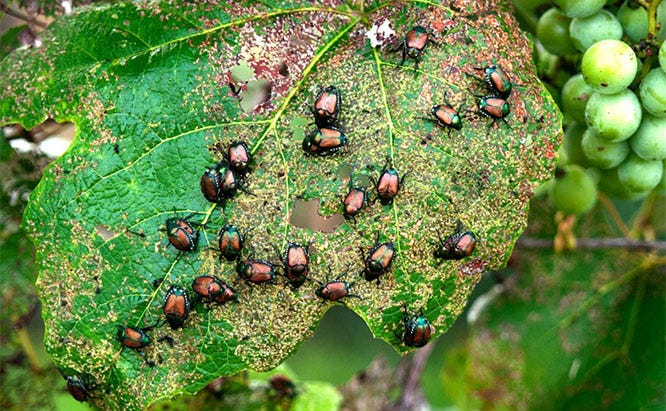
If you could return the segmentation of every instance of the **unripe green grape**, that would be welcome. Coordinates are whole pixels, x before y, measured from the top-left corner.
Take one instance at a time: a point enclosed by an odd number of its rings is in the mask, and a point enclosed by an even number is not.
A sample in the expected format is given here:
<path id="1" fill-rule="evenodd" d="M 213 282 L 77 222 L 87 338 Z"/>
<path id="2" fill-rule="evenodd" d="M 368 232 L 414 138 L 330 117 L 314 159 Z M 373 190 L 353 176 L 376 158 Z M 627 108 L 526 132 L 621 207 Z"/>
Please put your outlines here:
<path id="1" fill-rule="evenodd" d="M 587 125 L 593 129 L 598 138 L 611 142 L 626 140 L 637 130 L 640 125 L 642 114 L 640 103 L 635 94 L 630 89 L 626 89 L 619 93 L 611 95 L 596 93 L 591 96 L 587 104 L 585 113 Z"/>
<path id="2" fill-rule="evenodd" d="M 659 62 L 662 70 L 666 73 L 666 41 L 663 41 L 661 45 L 659 52 Z"/>
<path id="3" fill-rule="evenodd" d="M 602 169 L 608 169 L 618 166 L 626 158 L 630 151 L 629 145 L 626 141 L 614 142 L 610 142 L 597 138 L 593 130 L 588 128 L 583 135 L 581 143 L 583 151 L 591 164 Z"/>
<path id="4" fill-rule="evenodd" d="M 589 16 L 600 10 L 605 4 L 607 0 L 553 0 L 553 3 L 560 8 L 565 15 L 571 18 L 580 18 Z"/>
<path id="5" fill-rule="evenodd" d="M 661 160 L 666 159 L 666 117 L 661 118 L 652 116 L 648 113 L 644 113 L 641 124 L 636 132 L 629 140 L 630 147 L 638 156 L 645 160 Z"/>
<path id="6" fill-rule="evenodd" d="M 549 0 L 513 0 L 513 5 L 524 12 L 533 15 L 537 14 L 537 10 L 545 8 L 545 6 L 550 5 L 551 1 Z"/>
<path id="7" fill-rule="evenodd" d="M 608 39 L 596 42 L 585 51 L 581 65 L 581 70 L 585 80 L 592 88 L 601 93 L 606 94 L 614 94 L 619 92 L 626 88 L 630 85 L 636 75 L 638 65 L 636 55 L 629 45 L 621 41 Z"/>
<path id="8" fill-rule="evenodd" d="M 560 146 L 559 150 L 557 152 L 557 164 L 560 168 L 561 167 L 565 166 L 571 163 L 568 154 L 564 148 L 564 146 Z"/>
<path id="9" fill-rule="evenodd" d="M 571 21 L 569 29 L 572 40 L 575 46 L 579 51 L 583 52 L 593 44 L 604 39 L 613 39 L 618 40 L 622 37 L 623 31 L 622 27 L 620 23 L 613 14 L 601 8 L 596 14 L 583 18 L 576 18 Z"/>
<path id="10" fill-rule="evenodd" d="M 639 94 L 644 108 L 651 114 L 658 117 L 666 117 L 666 73 L 659 68 L 652 68 L 643 79 L 639 87 Z"/>
<path id="11" fill-rule="evenodd" d="M 663 168 L 662 161 L 648 161 L 644 160 L 632 153 L 627 158 L 617 169 L 618 180 L 629 190 L 635 192 L 642 192 L 651 190 L 657 186 L 661 179 L 663 174 Z"/>
<path id="12" fill-rule="evenodd" d="M 585 122 L 585 107 L 590 97 L 595 91 L 585 82 L 581 73 L 579 73 L 570 77 L 563 86 L 561 92 L 561 100 L 563 112 L 576 121 L 581 123 Z"/>
<path id="13" fill-rule="evenodd" d="M 581 142 L 584 133 L 587 129 L 587 126 L 583 123 L 575 123 L 568 126 L 565 131 L 563 140 L 562 149 L 567 153 L 567 157 L 571 163 L 578 164 L 583 166 L 588 164 L 588 160 L 583 151 Z"/>
<path id="14" fill-rule="evenodd" d="M 618 167 L 606 170 L 600 170 L 601 174 L 599 181 L 599 190 L 614 198 L 625 200 L 637 200 L 646 197 L 650 192 L 650 190 L 639 192 L 634 192 L 625 187 L 620 181 L 618 177 Z"/>
<path id="15" fill-rule="evenodd" d="M 639 40 L 647 37 L 648 29 L 648 15 L 646 9 L 628 0 L 622 4 L 617 13 L 617 18 L 621 25 L 630 42 L 637 43 Z"/>
<path id="16" fill-rule="evenodd" d="M 666 1 L 662 0 L 660 4 L 659 4 L 657 8 L 656 19 L 657 24 L 659 27 L 656 36 L 657 41 L 662 42 L 666 39 Z"/>
<path id="17" fill-rule="evenodd" d="M 567 17 L 555 8 L 551 8 L 544 13 L 538 20 L 536 29 L 537 37 L 546 50 L 553 54 L 563 56 L 573 54 L 577 52 L 569 34 L 569 27 L 571 19 Z"/>
<path id="18" fill-rule="evenodd" d="M 568 215 L 576 215 L 585 213 L 592 209 L 596 202 L 597 196 L 597 190 L 593 179 L 586 172 L 583 168 L 577 165 L 569 165 L 564 170 L 564 175 L 555 179 L 550 188 L 550 198 L 554 207 Z"/>

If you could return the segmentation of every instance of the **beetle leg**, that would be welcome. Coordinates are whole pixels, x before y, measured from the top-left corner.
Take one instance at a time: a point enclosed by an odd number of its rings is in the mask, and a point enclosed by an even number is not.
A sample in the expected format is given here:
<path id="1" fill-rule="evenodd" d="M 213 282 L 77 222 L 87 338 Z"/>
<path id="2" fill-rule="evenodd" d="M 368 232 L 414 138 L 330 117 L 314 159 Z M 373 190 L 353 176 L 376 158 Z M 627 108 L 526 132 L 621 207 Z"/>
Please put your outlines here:
<path id="1" fill-rule="evenodd" d="M 155 363 L 152 361 L 148 360 L 146 354 L 141 351 L 135 350 L 144 360 L 147 366 L 148 365 L 150 367 L 155 367 Z"/>
<path id="2" fill-rule="evenodd" d="M 402 49 L 402 59 L 399 65 L 400 66 L 402 66 L 404 63 L 406 59 L 407 55 L 407 49 L 403 44 Z"/>
<path id="3" fill-rule="evenodd" d="M 254 196 L 256 196 L 257 195 L 252 192 L 248 191 L 240 181 L 239 179 L 238 184 L 238 188 L 240 189 L 247 194 Z"/>

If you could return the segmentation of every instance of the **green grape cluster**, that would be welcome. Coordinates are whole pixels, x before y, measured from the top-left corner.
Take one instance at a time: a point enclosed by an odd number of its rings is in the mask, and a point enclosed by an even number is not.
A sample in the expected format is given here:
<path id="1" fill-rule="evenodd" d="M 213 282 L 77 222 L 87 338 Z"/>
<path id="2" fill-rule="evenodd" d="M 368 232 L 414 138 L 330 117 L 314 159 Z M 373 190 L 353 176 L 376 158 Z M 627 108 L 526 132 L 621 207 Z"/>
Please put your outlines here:
<path id="1" fill-rule="evenodd" d="M 537 57 L 540 73 L 565 115 L 565 132 L 558 172 L 548 188 L 553 203 L 557 209 L 572 215 L 586 213 L 594 206 L 598 190 L 617 199 L 640 199 L 655 191 L 666 196 L 666 41 L 666 0 L 540 0 L 534 1 L 514 0 L 517 9 L 525 15 L 531 12 L 536 22 Z"/>

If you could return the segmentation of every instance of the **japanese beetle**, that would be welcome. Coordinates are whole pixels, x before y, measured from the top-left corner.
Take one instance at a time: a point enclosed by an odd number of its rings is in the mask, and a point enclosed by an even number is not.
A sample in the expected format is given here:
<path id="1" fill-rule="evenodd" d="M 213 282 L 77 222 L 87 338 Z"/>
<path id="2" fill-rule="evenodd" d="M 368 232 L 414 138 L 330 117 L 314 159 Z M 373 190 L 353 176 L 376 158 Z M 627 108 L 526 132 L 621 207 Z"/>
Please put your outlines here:
<path id="1" fill-rule="evenodd" d="M 250 151 L 246 143 L 241 141 L 235 141 L 228 147 L 227 157 L 229 161 L 229 167 L 234 171 L 238 173 L 244 173 L 248 171 L 250 162 L 251 162 L 252 158 Z"/>
<path id="2" fill-rule="evenodd" d="M 218 240 L 220 255 L 220 261 L 223 257 L 228 261 L 233 261 L 239 257 L 244 244 L 244 240 L 243 236 L 235 226 L 227 224 L 220 231 Z"/>
<path id="3" fill-rule="evenodd" d="M 304 247 L 297 243 L 289 243 L 282 258 L 283 262 L 284 273 L 290 285 L 294 288 L 300 287 L 306 280 L 309 273 L 309 257 L 307 249 L 309 247 Z"/>
<path id="4" fill-rule="evenodd" d="M 220 191 L 220 197 L 223 199 L 228 199 L 233 197 L 236 193 L 239 188 L 245 191 L 238 177 L 234 170 L 227 166 L 224 166 L 220 172 L 222 176 L 221 178 Z"/>
<path id="5" fill-rule="evenodd" d="M 330 280 L 327 276 L 327 281 L 324 285 L 320 283 L 320 287 L 315 291 L 317 296 L 325 300 L 333 302 L 339 301 L 343 298 L 348 297 L 352 297 L 362 299 L 359 295 L 350 294 L 350 289 L 353 284 L 349 284 L 349 283 L 338 278 L 339 279 Z M 330 276 L 330 267 L 329 269 L 329 278 Z"/>
<path id="6" fill-rule="evenodd" d="M 201 298 L 208 302 L 213 301 L 222 291 L 223 286 L 220 280 L 214 276 L 210 276 L 204 275 L 195 278 L 192 283 L 192 288 L 195 293 Z"/>
<path id="7" fill-rule="evenodd" d="M 236 270 L 239 276 L 246 281 L 251 283 L 260 284 L 268 282 L 273 282 L 277 274 L 276 273 L 275 266 L 267 261 L 249 258 L 243 261 L 239 261 L 236 266 Z"/>
<path id="8" fill-rule="evenodd" d="M 445 104 L 436 105 L 432 107 L 431 112 L 433 119 L 426 119 L 429 121 L 435 122 L 438 126 L 449 129 L 461 130 L 463 125 L 461 117 L 459 113 L 462 106 L 456 110 L 449 102 L 445 94 L 444 100 Z"/>
<path id="9" fill-rule="evenodd" d="M 418 69 L 419 58 L 429 43 L 435 43 L 430 37 L 428 32 L 423 26 L 415 26 L 407 32 L 403 41 L 397 49 L 402 49 L 402 59 L 399 65 L 402 66 L 408 57 L 415 60 L 414 72 Z"/>
<path id="10" fill-rule="evenodd" d="M 203 194 L 205 198 L 209 201 L 213 203 L 220 203 L 225 199 L 221 197 L 222 175 L 219 170 L 219 165 L 214 168 L 208 168 L 204 173 L 201 178 L 200 183 L 200 187 Z"/>
<path id="11" fill-rule="evenodd" d="M 173 217 L 166 220 L 166 229 L 169 242 L 177 249 L 181 251 L 192 251 L 196 250 L 198 237 L 198 232 L 193 227 L 194 223 L 187 220 L 191 215 L 184 218 Z"/>
<path id="12" fill-rule="evenodd" d="M 92 389 L 86 381 L 83 380 L 86 378 L 81 378 L 78 376 L 67 376 L 66 379 L 68 393 L 77 401 L 83 402 L 87 401 L 90 395 L 90 392 Z"/>
<path id="13" fill-rule="evenodd" d="M 349 191 L 344 198 L 342 202 L 344 211 L 343 212 L 345 218 L 349 219 L 353 219 L 355 223 L 355 217 L 367 203 L 368 197 L 365 187 L 351 187 Z"/>
<path id="14" fill-rule="evenodd" d="M 134 349 L 142 348 L 150 344 L 150 339 L 145 332 L 153 327 L 142 328 L 134 327 L 120 327 L 117 336 L 120 342 L 126 347 Z"/>
<path id="15" fill-rule="evenodd" d="M 283 375 L 279 374 L 275 374 L 269 378 L 269 386 L 277 393 L 278 397 L 282 398 L 283 397 L 294 398 L 298 393 L 296 389 L 296 385 L 287 377 Z"/>
<path id="16" fill-rule="evenodd" d="M 179 286 L 171 286 L 165 297 L 163 308 L 165 316 L 172 329 L 177 329 L 183 326 L 184 323 L 188 316 L 190 309 L 190 302 L 189 297 L 185 289 Z"/>
<path id="17" fill-rule="evenodd" d="M 220 162 L 213 168 L 207 169 L 202 176 L 201 181 L 201 190 L 207 200 L 214 203 L 221 203 L 230 198 L 234 197 L 238 189 L 240 189 L 250 194 L 243 186 L 238 174 L 226 162 Z"/>
<path id="18" fill-rule="evenodd" d="M 508 103 L 505 99 L 495 96 L 478 96 L 474 96 L 479 98 L 478 107 L 479 111 L 478 113 L 493 120 L 489 127 L 498 120 L 501 120 L 508 125 L 508 124 L 505 118 L 510 112 L 510 107 Z"/>
<path id="19" fill-rule="evenodd" d="M 462 123 L 461 118 L 457 110 L 448 104 L 443 104 L 434 106 L 433 106 L 431 110 L 431 114 L 435 119 L 436 124 L 442 127 L 452 128 L 456 130 L 462 130 Z"/>
<path id="20" fill-rule="evenodd" d="M 314 107 L 312 111 L 315 121 L 315 123 L 318 128 L 337 127 L 338 116 L 342 104 L 340 91 L 335 86 L 331 85 L 320 91 L 315 100 Z"/>
<path id="21" fill-rule="evenodd" d="M 503 99 L 505 99 L 509 97 L 511 93 L 513 85 L 505 71 L 498 65 L 491 65 L 484 67 L 475 67 L 476 70 L 484 71 L 484 80 L 492 94 Z"/>
<path id="22" fill-rule="evenodd" d="M 236 298 L 235 294 L 235 290 L 222 281 L 221 284 L 221 290 L 217 295 L 215 301 L 216 302 L 220 304 L 224 304 L 225 302 L 234 300 Z"/>
<path id="23" fill-rule="evenodd" d="M 460 260 L 470 255 L 473 251 L 476 244 L 476 238 L 473 232 L 468 230 L 463 231 L 463 225 L 459 221 L 455 232 L 442 241 L 439 231 L 438 234 L 439 243 L 433 254 L 435 258 L 450 260 Z"/>
<path id="24" fill-rule="evenodd" d="M 379 277 L 391 269 L 391 266 L 396 255 L 395 248 L 393 242 L 386 242 L 382 243 L 377 243 L 369 252 L 368 256 L 366 257 L 362 248 L 360 249 L 364 260 L 364 269 L 361 273 L 367 281 L 377 280 L 377 285 L 380 282 Z"/>
<path id="25" fill-rule="evenodd" d="M 403 306 L 404 310 L 404 315 L 403 319 L 404 327 L 403 333 L 401 339 L 404 345 L 410 347 L 423 347 L 428 343 L 435 329 L 424 316 L 421 308 L 418 315 L 408 315 L 406 307 Z"/>
<path id="26" fill-rule="evenodd" d="M 309 135 L 304 138 L 302 146 L 306 154 L 313 155 L 324 156 L 333 154 L 340 150 L 347 142 L 346 136 L 338 129 L 331 127 L 329 128 L 317 128 Z"/>
<path id="27" fill-rule="evenodd" d="M 147 360 L 145 353 L 137 350 L 150 344 L 150 339 L 146 333 L 148 331 L 157 325 L 156 323 L 155 325 L 143 328 L 122 326 L 118 328 L 117 338 L 124 346 L 133 349 L 143 358 L 147 365 L 154 366 L 154 362 Z"/>
<path id="28" fill-rule="evenodd" d="M 406 175 L 400 178 L 397 170 L 395 169 L 387 163 L 381 171 L 379 178 L 376 183 L 377 194 L 381 204 L 386 205 L 391 204 L 398 193 Z"/>

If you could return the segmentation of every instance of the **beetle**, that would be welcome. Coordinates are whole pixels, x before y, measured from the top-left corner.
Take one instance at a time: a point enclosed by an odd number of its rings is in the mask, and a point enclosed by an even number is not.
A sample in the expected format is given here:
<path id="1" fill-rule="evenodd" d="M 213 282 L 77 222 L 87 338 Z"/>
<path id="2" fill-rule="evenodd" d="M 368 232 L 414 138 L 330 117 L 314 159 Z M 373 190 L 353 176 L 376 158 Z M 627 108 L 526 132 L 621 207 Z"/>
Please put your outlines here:
<path id="1" fill-rule="evenodd" d="M 212 301 L 222 292 L 223 286 L 221 282 L 218 278 L 213 276 L 203 275 L 195 278 L 192 283 L 192 288 L 195 293 L 201 298 L 208 302 Z"/>
<path id="2" fill-rule="evenodd" d="M 192 227 L 197 224 L 187 220 L 194 214 L 192 214 L 184 218 L 173 217 L 166 220 L 166 229 L 169 242 L 177 249 L 181 251 L 192 251 L 196 250 L 198 238 L 198 232 Z"/>
<path id="3" fill-rule="evenodd" d="M 278 397 L 282 398 L 283 397 L 294 398 L 298 393 L 296 389 L 296 385 L 287 377 L 283 375 L 279 374 L 275 374 L 269 378 L 269 386 L 277 393 Z"/>
<path id="4" fill-rule="evenodd" d="M 343 216 L 348 219 L 352 218 L 355 224 L 355 217 L 367 203 L 368 197 L 367 192 L 365 187 L 351 187 L 346 195 L 342 201 L 343 207 Z"/>
<path id="5" fill-rule="evenodd" d="M 326 128 L 316 128 L 311 134 L 306 136 L 303 141 L 302 146 L 306 154 L 322 156 L 332 155 L 341 149 L 348 142 L 346 137 L 339 129 L 332 127 Z"/>
<path id="6" fill-rule="evenodd" d="M 212 203 L 220 203 L 225 199 L 221 196 L 222 176 L 219 165 L 213 168 L 207 168 L 203 174 L 200 181 L 200 188 L 205 198 Z"/>
<path id="7" fill-rule="evenodd" d="M 179 286 L 171 286 L 166 295 L 164 300 L 163 309 L 166 318 L 172 329 L 177 329 L 182 327 L 190 311 L 190 299 L 185 289 Z"/>
<path id="8" fill-rule="evenodd" d="M 87 374 L 79 376 L 77 375 L 65 377 L 67 385 L 67 389 L 70 395 L 76 400 L 80 402 L 84 402 L 88 400 L 90 396 L 90 392 L 97 387 L 91 385 Z"/>
<path id="9" fill-rule="evenodd" d="M 145 347 L 151 343 L 150 339 L 146 333 L 148 331 L 155 327 L 157 324 L 151 326 L 142 328 L 137 327 L 123 326 L 118 327 L 117 338 L 123 346 L 134 349 L 144 360 L 148 366 L 155 366 L 154 362 L 148 360 L 144 352 L 138 351 L 138 349 Z"/>
<path id="10" fill-rule="evenodd" d="M 397 48 L 396 50 L 402 49 L 402 59 L 399 66 L 403 65 L 407 58 L 415 59 L 414 69 L 415 73 L 418 68 L 419 59 L 428 44 L 435 44 L 426 28 L 419 26 L 415 26 L 407 32 L 404 39 Z"/>
<path id="11" fill-rule="evenodd" d="M 449 104 L 434 105 L 431 110 L 431 114 L 434 118 L 437 125 L 441 127 L 450 128 L 457 130 L 462 130 L 462 121 L 458 111 L 453 107 Z"/>
<path id="12" fill-rule="evenodd" d="M 120 327 L 117 336 L 120 342 L 126 347 L 134 349 L 142 348 L 150 344 L 150 339 L 146 333 L 149 330 L 153 327 L 140 328 L 136 327 Z"/>
<path id="13" fill-rule="evenodd" d="M 77 376 L 67 376 L 66 379 L 67 385 L 67 389 L 71 396 L 78 401 L 83 402 L 87 401 L 89 396 L 89 390 L 86 384 Z"/>
<path id="14" fill-rule="evenodd" d="M 220 171 L 221 175 L 220 194 L 221 199 L 228 199 L 233 197 L 236 193 L 239 188 L 245 191 L 236 173 L 233 169 L 228 166 L 224 166 Z"/>
<path id="15" fill-rule="evenodd" d="M 246 173 L 249 169 L 250 162 L 252 161 L 252 156 L 247 144 L 242 141 L 233 141 L 228 148 L 226 156 L 228 160 L 230 168 L 237 173 L 241 174 Z"/>
<path id="16" fill-rule="evenodd" d="M 505 118 L 510 114 L 510 106 L 505 99 L 493 95 L 485 96 L 475 95 L 475 97 L 479 98 L 478 105 L 478 113 L 493 120 L 488 127 L 497 122 L 497 120 L 501 120 L 508 125 L 508 123 Z"/>
<path id="17" fill-rule="evenodd" d="M 240 231 L 233 225 L 227 224 L 220 230 L 218 240 L 220 255 L 219 259 L 225 258 L 228 261 L 234 261 L 239 257 L 244 245 L 244 238 Z"/>
<path id="18" fill-rule="evenodd" d="M 435 105 L 431 109 L 430 113 L 433 118 L 429 118 L 421 117 L 421 118 L 435 123 L 439 126 L 447 129 L 447 131 L 451 129 L 461 130 L 463 125 L 460 112 L 462 105 L 457 109 L 454 108 L 447 99 L 447 95 L 445 93 L 444 100 L 444 104 Z"/>
<path id="19" fill-rule="evenodd" d="M 506 72 L 498 65 L 489 65 L 485 67 L 475 67 L 475 70 L 483 71 L 484 75 L 484 78 L 478 80 L 484 81 L 492 94 L 503 99 L 507 99 L 510 95 L 512 90 L 512 86 L 517 84 L 512 84 Z M 474 76 L 473 77 L 478 78 Z"/>
<path id="20" fill-rule="evenodd" d="M 345 281 L 339 279 L 330 280 L 331 271 L 329 266 L 329 274 L 327 277 L 327 282 L 324 284 L 319 283 L 319 288 L 315 291 L 316 295 L 325 300 L 334 302 L 346 297 L 353 297 L 362 299 L 360 296 L 348 293 L 352 285 Z M 347 273 L 345 273 L 341 275 L 343 276 Z"/>
<path id="21" fill-rule="evenodd" d="M 224 304 L 225 302 L 235 300 L 236 296 L 235 294 L 235 290 L 224 282 L 220 282 L 221 287 L 221 291 L 217 294 L 215 301 L 220 304 Z"/>
<path id="22" fill-rule="evenodd" d="M 406 174 L 400 178 L 397 170 L 390 165 L 390 162 L 387 161 L 387 163 L 381 171 L 379 178 L 376 182 L 376 188 L 378 197 L 382 205 L 387 205 L 392 203 L 394 198 L 396 197 L 400 189 Z"/>
<path id="23" fill-rule="evenodd" d="M 367 281 L 372 281 L 377 280 L 378 285 L 380 281 L 380 276 L 390 271 L 393 262 L 396 256 L 395 245 L 391 242 L 378 243 L 378 241 L 369 252 L 366 258 L 363 248 L 360 249 L 364 262 L 364 268 L 361 273 Z"/>
<path id="24" fill-rule="evenodd" d="M 433 253 L 434 257 L 437 258 L 447 260 L 460 260 L 470 255 L 473 251 L 476 244 L 476 237 L 472 231 L 468 230 L 464 230 L 461 222 L 458 222 L 457 227 L 454 233 L 450 235 L 443 241 L 439 232 L 437 232 L 439 241 L 436 248 Z"/>
<path id="25" fill-rule="evenodd" d="M 317 128 L 337 127 L 338 116 L 341 109 L 342 103 L 341 95 L 338 89 L 334 85 L 330 85 L 320 91 L 315 100 L 314 107 L 312 111 Z"/>
<path id="26" fill-rule="evenodd" d="M 236 271 L 241 278 L 250 283 L 261 284 L 269 282 L 273 282 L 277 274 L 274 265 L 264 260 L 257 260 L 250 258 L 238 262 L 236 266 Z"/>
<path id="27" fill-rule="evenodd" d="M 423 314 L 423 310 L 421 308 L 418 315 L 409 315 L 405 306 L 403 305 L 404 312 L 403 319 L 404 330 L 400 338 L 404 345 L 410 347 L 422 347 L 426 345 L 435 331 L 435 328 L 431 325 L 429 321 Z"/>
<path id="28" fill-rule="evenodd" d="M 305 247 L 293 242 L 288 244 L 282 259 L 285 277 L 293 288 L 298 288 L 306 281 L 309 273 L 309 258 L 308 251 L 309 245 Z"/>

